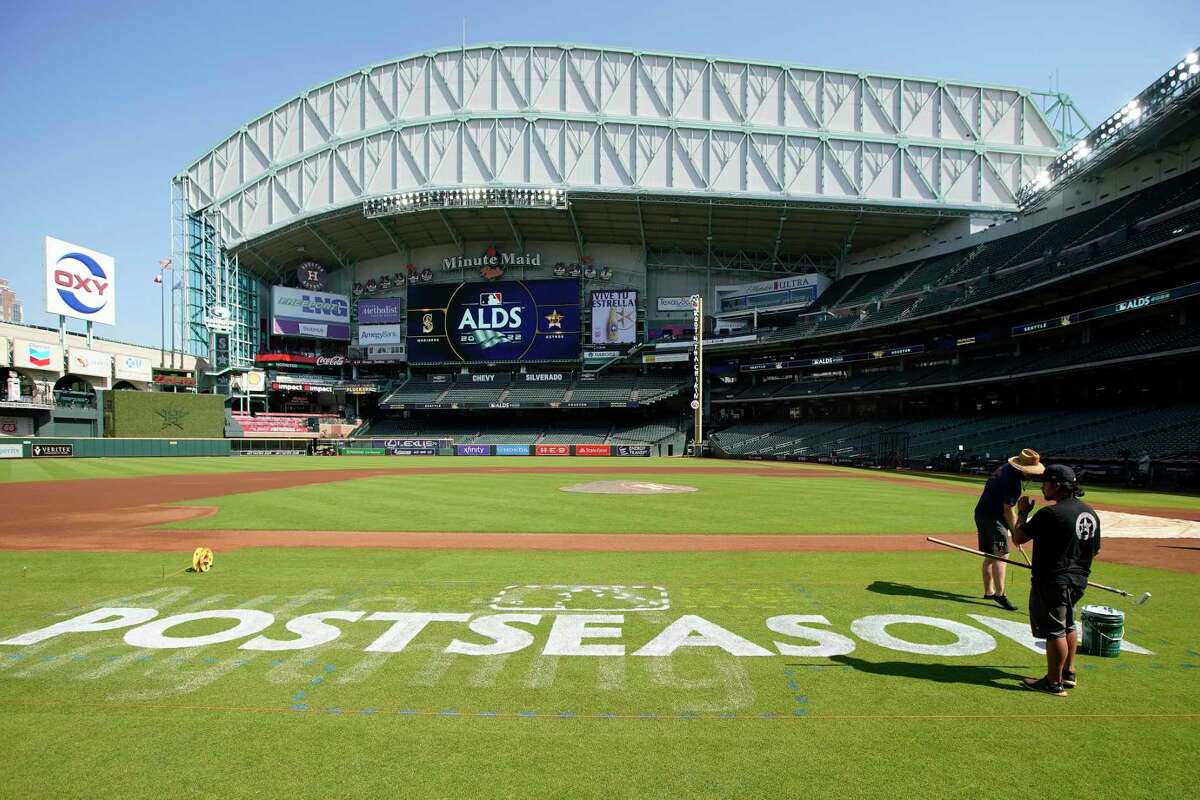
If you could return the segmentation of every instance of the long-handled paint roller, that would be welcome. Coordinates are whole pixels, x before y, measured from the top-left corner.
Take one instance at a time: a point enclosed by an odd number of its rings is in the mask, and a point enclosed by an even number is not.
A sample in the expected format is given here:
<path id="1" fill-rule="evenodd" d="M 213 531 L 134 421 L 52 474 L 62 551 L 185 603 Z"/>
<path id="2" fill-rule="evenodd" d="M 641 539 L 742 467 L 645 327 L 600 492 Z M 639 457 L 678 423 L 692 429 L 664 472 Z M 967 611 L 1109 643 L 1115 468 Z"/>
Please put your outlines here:
<path id="1" fill-rule="evenodd" d="M 974 549 L 931 537 L 925 537 L 929 542 L 977 555 L 985 558 L 999 561 L 1027 569 L 1032 569 L 1031 565 L 990 554 Z M 1131 593 L 1121 589 L 1094 582 L 1088 581 L 1086 585 L 1099 589 L 1111 592 L 1126 597 L 1130 597 Z M 1151 592 L 1144 592 L 1134 600 L 1134 605 L 1144 605 L 1151 597 Z"/>

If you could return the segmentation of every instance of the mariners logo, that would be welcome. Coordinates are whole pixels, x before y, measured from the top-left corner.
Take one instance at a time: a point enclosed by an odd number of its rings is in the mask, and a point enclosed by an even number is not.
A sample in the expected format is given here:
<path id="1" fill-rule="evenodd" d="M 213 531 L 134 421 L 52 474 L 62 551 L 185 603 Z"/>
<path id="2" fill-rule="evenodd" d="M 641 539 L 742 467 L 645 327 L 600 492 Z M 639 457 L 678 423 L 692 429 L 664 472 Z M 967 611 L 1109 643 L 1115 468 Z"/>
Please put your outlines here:
<path id="1" fill-rule="evenodd" d="M 423 334 L 429 334 L 433 332 L 434 328 L 433 315 L 430 313 L 426 313 L 422 315 L 421 328 Z"/>
<path id="2" fill-rule="evenodd" d="M 1095 516 L 1090 513 L 1084 512 L 1079 515 L 1076 520 L 1075 526 L 1077 538 L 1083 541 L 1088 541 L 1095 535 L 1099 527 L 1099 523 Z"/>

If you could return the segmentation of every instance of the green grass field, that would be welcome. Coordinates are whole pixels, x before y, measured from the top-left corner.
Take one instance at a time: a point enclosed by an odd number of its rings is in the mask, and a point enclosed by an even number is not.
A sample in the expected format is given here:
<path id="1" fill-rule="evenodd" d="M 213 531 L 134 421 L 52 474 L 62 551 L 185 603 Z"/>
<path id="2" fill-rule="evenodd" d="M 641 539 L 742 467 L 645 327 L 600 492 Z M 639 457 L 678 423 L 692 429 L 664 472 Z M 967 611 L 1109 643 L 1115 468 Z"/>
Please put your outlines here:
<path id="1" fill-rule="evenodd" d="M 1025 798 L 1050 786 L 1094 798 L 1190 796 L 1200 749 L 1200 592 L 1193 574 L 1101 563 L 1094 579 L 1155 595 L 1150 604 L 1127 608 L 1126 639 L 1153 653 L 1080 658 L 1080 685 L 1068 699 L 1037 695 L 1018 688 L 1018 677 L 1043 673 L 1044 657 L 1026 644 L 1027 574 L 1013 575 L 1009 594 L 1023 611 L 1009 614 L 978 598 L 978 563 L 950 552 L 824 553 L 566 553 L 523 551 L 255 548 L 217 554 L 212 573 L 180 573 L 203 532 L 188 530 L 178 553 L 0 552 L 0 641 L 107 607 L 154 609 L 158 616 L 228 610 L 268 612 L 269 626 L 228 641 L 167 649 L 127 633 L 138 626 L 61 634 L 33 644 L 0 644 L 0 730 L 8 753 L 4 797 L 654 797 Z M 699 486 L 699 493 L 669 496 L 570 495 L 557 487 L 598 477 L 471 474 L 478 464 L 528 466 L 532 459 L 461 459 L 434 461 L 463 475 L 397 475 L 216 498 L 218 514 L 189 528 L 400 530 L 795 532 L 913 532 L 959 528 L 972 496 L 853 478 L 776 478 L 714 474 L 663 475 L 655 480 Z M 7 463 L 9 481 L 232 470 L 364 467 L 376 460 L 279 458 Z M 243 649 L 257 635 L 284 642 L 306 635 L 284 626 L 298 617 L 332 610 L 359 617 L 329 621 L 342 633 L 332 641 L 297 650 Z M 396 620 L 365 617 L 419 612 L 463 615 L 430 623 L 401 648 L 401 636 L 373 651 Z M 199 637 L 228 630 L 232 620 L 208 618 L 172 626 L 166 636 Z M 468 627 L 501 613 L 526 615 L 502 631 Z M 585 641 L 571 626 L 582 613 L 596 617 Z M 612 655 L 578 651 L 586 645 L 624 648 Z M 1123 601 L 1092 590 L 1084 603 Z M 505 640 L 512 652 L 481 652 Z"/>
<path id="2" fill-rule="evenodd" d="M 281 622 L 319 609 L 487 613 L 488 600 L 511 583 L 654 583 L 667 588 L 669 611 L 623 614 L 624 657 L 541 656 L 552 613 L 533 626 L 533 645 L 510 655 L 483 657 L 443 653 L 453 637 L 482 641 L 462 624 L 434 623 L 400 654 L 362 652 L 388 625 L 378 622 L 345 623 L 341 639 L 313 650 L 271 653 L 238 650 L 238 642 L 177 650 L 132 649 L 117 632 L 67 634 L 35 646 L 0 648 L 0 720 L 11 758 L 6 783 L 12 796 L 380 796 L 402 787 L 410 795 L 776 796 L 839 786 L 842 797 L 924 796 L 961 796 L 986 783 L 989 797 L 1018 797 L 1062 770 L 1056 755 L 1069 740 L 1073 765 L 1104 761 L 1104 780 L 1088 787 L 1089 797 L 1180 796 L 1189 788 L 1200 731 L 1197 637 L 1195 578 L 1158 571 L 1105 567 L 1106 579 L 1155 589 L 1156 602 L 1131 612 L 1127 636 L 1156 655 L 1083 660 L 1080 688 L 1066 701 L 1016 689 L 1016 677 L 1039 672 L 1041 656 L 997 633 L 992 651 L 968 657 L 921 656 L 870 645 L 850 633 L 852 620 L 871 614 L 924 614 L 986 629 L 967 615 L 1022 620 L 974 599 L 974 565 L 950 554 L 586 554 L 253 550 L 218 556 L 216 572 L 159 578 L 180 560 L 158 555 L 0 554 L 0 600 L 7 609 L 0 635 L 14 636 L 102 604 L 157 608 L 163 615 L 201 608 L 253 608 L 277 613 L 271 637 L 290 639 Z M 664 659 L 631 655 L 684 613 L 698 615 L 766 649 L 790 638 L 767 631 L 763 621 L 778 614 L 820 614 L 857 645 L 845 658 L 736 657 L 714 647 L 687 647 Z M 923 626 L 899 625 L 890 631 L 915 642 L 946 643 L 955 637 Z M 171 631 L 192 636 L 226 628 L 228 622 L 195 622 Z M 1012 759 L 1009 768 L 997 769 L 997 753 Z"/>
<path id="3" fill-rule="evenodd" d="M 943 532 L 970 529 L 974 497 L 861 478 L 777 478 L 754 476 L 662 473 L 661 482 L 698 487 L 696 493 L 635 496 L 562 492 L 561 486 L 596 480 L 647 480 L 635 474 L 563 476 L 550 474 L 397 475 L 225 496 L 181 504 L 216 506 L 217 515 L 169 526 L 182 529 L 259 529 L 292 530 L 673 533 L 898 533 Z M 369 502 L 346 502 L 349 485 L 355 498 L 369 498 Z"/>

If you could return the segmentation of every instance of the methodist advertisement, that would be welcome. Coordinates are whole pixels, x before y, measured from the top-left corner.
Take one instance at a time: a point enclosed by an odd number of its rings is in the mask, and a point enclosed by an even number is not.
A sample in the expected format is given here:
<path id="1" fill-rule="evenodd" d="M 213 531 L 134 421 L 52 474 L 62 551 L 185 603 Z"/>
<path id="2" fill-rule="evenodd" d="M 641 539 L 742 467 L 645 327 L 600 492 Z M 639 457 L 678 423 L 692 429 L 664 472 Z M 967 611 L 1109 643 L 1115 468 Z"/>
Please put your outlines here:
<path id="1" fill-rule="evenodd" d="M 116 294 L 115 261 L 111 256 L 46 236 L 45 241 L 44 258 L 46 297 L 46 309 L 50 314 L 72 317 L 92 322 L 109 325 L 115 325 Z"/>
<path id="2" fill-rule="evenodd" d="M 574 360 L 580 356 L 580 288 L 578 279 L 560 280 L 499 281 L 480 283 L 418 285 L 410 287 L 407 320 L 408 355 L 410 363 Z"/>
<path id="3" fill-rule="evenodd" d="M 350 340 L 350 305 L 348 296 L 310 290 L 273 286 L 271 290 L 272 304 L 272 331 L 274 335 Z"/>
<path id="4" fill-rule="evenodd" d="M 380 298 L 378 299 L 358 299 L 357 304 L 357 317 L 359 325 L 394 324 L 400 324 L 404 322 L 403 315 L 403 304 L 401 298 Z"/>
<path id="5" fill-rule="evenodd" d="M 112 355 L 80 348 L 70 347 L 67 352 L 67 372 L 77 375 L 106 378 L 112 374 Z"/>
<path id="6" fill-rule="evenodd" d="M 592 344 L 634 344 L 637 339 L 637 292 L 633 290 L 593 291 L 591 295 L 592 323 Z"/>

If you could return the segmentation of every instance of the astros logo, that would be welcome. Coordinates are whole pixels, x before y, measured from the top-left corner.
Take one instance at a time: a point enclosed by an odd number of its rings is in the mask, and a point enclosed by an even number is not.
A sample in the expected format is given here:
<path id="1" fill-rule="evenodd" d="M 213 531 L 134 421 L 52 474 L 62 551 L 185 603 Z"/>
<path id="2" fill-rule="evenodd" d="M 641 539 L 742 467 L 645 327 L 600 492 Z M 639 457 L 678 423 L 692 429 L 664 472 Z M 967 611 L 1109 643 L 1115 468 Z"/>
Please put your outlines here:
<path id="1" fill-rule="evenodd" d="M 78 252 L 70 252 L 59 258 L 54 269 L 53 279 L 60 297 L 71 309 L 84 314 L 95 314 L 106 306 L 109 298 L 108 293 L 111 285 L 106 273 L 92 257 Z"/>

